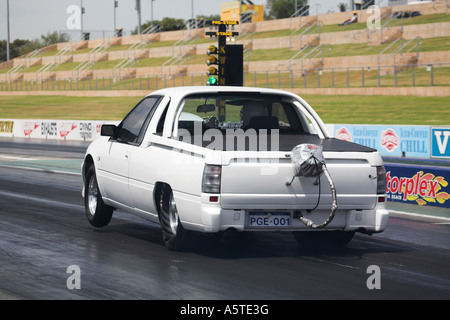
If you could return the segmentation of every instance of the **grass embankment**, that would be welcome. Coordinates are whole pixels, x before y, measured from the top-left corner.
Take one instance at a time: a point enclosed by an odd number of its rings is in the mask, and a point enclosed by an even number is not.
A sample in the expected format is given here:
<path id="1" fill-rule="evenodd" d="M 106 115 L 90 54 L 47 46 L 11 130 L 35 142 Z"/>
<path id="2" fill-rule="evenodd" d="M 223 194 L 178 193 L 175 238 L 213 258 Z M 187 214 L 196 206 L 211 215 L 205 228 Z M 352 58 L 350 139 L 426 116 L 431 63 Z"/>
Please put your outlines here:
<path id="1" fill-rule="evenodd" d="M 325 123 L 366 124 L 405 125 L 450 125 L 450 110 L 447 97 L 418 97 L 404 96 L 400 97 L 388 96 L 318 96 L 306 95 L 302 97 L 317 111 Z M 0 119 L 59 119 L 82 120 L 121 120 L 136 103 L 140 101 L 141 97 L 75 97 L 53 96 L 6 96 L 0 98 Z"/>

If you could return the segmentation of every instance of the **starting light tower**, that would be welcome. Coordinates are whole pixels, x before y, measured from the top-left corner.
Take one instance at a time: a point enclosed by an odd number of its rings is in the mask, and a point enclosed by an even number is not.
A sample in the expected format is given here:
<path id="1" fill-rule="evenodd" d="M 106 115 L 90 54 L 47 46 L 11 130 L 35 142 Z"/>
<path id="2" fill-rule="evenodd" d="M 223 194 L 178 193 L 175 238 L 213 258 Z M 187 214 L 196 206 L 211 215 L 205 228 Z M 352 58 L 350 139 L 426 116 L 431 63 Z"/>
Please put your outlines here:
<path id="1" fill-rule="evenodd" d="M 206 85 L 226 85 L 243 86 L 243 45 L 227 45 L 226 43 L 227 39 L 238 35 L 240 33 L 233 31 L 227 31 L 231 27 L 234 31 L 234 26 L 238 24 L 238 21 L 221 21 L 206 21 L 206 24 L 210 24 L 210 29 L 215 28 L 215 31 L 211 31 L 204 33 L 211 37 L 213 36 L 218 38 L 218 47 L 212 45 L 208 48 L 207 53 L 208 57 L 207 64 L 209 67 L 206 73 L 209 77 Z M 217 65 L 217 69 L 213 66 Z"/>

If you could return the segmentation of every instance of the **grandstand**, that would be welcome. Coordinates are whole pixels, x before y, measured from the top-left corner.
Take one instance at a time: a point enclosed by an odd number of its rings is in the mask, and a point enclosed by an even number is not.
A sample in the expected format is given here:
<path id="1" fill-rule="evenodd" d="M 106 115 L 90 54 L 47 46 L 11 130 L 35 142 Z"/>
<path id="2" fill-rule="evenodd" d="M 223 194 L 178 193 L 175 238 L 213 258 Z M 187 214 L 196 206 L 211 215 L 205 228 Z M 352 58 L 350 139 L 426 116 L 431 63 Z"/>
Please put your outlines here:
<path id="1" fill-rule="evenodd" d="M 283 88 L 328 89 L 321 92 L 337 92 L 330 89 L 352 89 L 340 92 L 356 93 L 368 88 L 392 88 L 411 87 L 429 88 L 420 94 L 450 96 L 450 23 L 448 1 L 436 1 L 429 3 L 381 8 L 381 28 L 370 28 L 366 22 L 371 16 L 366 10 L 358 10 L 358 23 L 345 26 L 337 25 L 348 18 L 351 12 L 344 12 L 297 17 L 253 23 L 243 23 L 239 25 L 239 34 L 234 43 L 244 43 L 245 85 Z M 217 41 L 205 36 L 205 29 L 191 29 L 166 32 L 154 30 L 138 35 L 91 40 L 80 40 L 56 44 L 4 63 L 0 64 L 0 92 L 23 91 L 112 90 L 137 89 L 152 90 L 168 86 L 193 85 L 206 85 L 206 53 L 208 46 Z M 420 12 L 417 16 L 412 17 L 404 12 Z"/>

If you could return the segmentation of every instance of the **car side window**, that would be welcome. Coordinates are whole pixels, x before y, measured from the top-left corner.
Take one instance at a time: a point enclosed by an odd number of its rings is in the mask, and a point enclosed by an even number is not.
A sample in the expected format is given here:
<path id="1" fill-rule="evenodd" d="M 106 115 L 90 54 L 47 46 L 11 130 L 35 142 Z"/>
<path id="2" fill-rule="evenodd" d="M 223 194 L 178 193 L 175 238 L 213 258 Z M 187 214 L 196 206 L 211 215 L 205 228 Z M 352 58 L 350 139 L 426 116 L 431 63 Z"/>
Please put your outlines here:
<path id="1" fill-rule="evenodd" d="M 129 113 L 124 119 L 119 126 L 117 136 L 116 138 L 118 142 L 137 144 L 141 142 L 147 127 L 154 112 L 161 99 L 161 96 L 151 96 L 144 99 L 137 104 Z"/>

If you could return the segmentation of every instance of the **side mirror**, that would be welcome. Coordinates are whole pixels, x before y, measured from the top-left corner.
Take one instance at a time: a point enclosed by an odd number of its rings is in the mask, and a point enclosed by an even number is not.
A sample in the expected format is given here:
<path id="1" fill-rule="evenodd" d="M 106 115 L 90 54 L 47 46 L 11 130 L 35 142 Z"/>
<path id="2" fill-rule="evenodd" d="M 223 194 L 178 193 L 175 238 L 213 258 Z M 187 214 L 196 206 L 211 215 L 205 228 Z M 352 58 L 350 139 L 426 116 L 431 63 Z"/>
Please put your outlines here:
<path id="1" fill-rule="evenodd" d="M 211 112 L 215 111 L 215 105 L 213 104 L 205 104 L 197 107 L 197 113 L 202 113 Z"/>
<path id="2" fill-rule="evenodd" d="M 117 129 L 117 125 L 105 124 L 101 126 L 101 133 L 100 131 L 101 136 L 105 136 L 114 137 L 116 136 Z"/>

